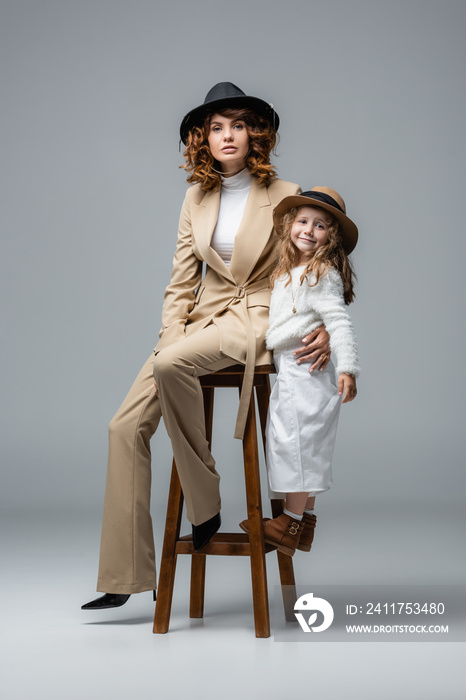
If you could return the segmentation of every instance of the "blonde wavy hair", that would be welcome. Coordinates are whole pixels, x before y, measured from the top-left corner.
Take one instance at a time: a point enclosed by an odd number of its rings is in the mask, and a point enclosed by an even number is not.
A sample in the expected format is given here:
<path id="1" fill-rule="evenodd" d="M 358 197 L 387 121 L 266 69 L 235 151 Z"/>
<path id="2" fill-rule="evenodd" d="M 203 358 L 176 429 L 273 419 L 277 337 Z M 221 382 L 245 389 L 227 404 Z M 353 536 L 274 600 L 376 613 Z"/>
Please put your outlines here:
<path id="1" fill-rule="evenodd" d="M 339 271 L 342 278 L 345 304 L 349 304 L 355 300 L 354 285 L 356 278 L 351 262 L 343 247 L 343 242 L 338 221 L 326 210 L 319 207 L 314 207 L 321 211 L 328 221 L 328 238 L 327 243 L 319 248 L 309 261 L 300 278 L 300 285 L 305 281 L 307 275 L 313 274 L 317 280 L 312 284 L 308 280 L 309 286 L 315 286 L 323 275 L 332 267 Z M 291 283 L 291 270 L 295 265 L 298 251 L 292 242 L 290 236 L 292 226 L 301 207 L 294 207 L 283 215 L 277 231 L 281 239 L 278 250 L 278 262 L 271 276 L 271 282 L 272 286 L 277 279 L 283 275 L 288 275 L 286 286 Z"/>
<path id="2" fill-rule="evenodd" d="M 256 177 L 261 185 L 267 186 L 276 176 L 276 172 L 270 162 L 270 155 L 276 145 L 278 137 L 277 133 L 268 120 L 258 115 L 249 109 L 236 109 L 230 108 L 217 111 L 218 113 L 231 119 L 244 121 L 248 132 L 250 149 L 246 159 L 246 166 L 251 174 Z M 184 154 L 187 163 L 180 166 L 190 174 L 186 181 L 191 184 L 199 183 L 204 191 L 216 190 L 221 184 L 221 171 L 220 164 L 213 158 L 208 142 L 211 120 L 214 113 L 210 113 L 206 116 L 202 126 L 195 126 L 188 132 Z"/>

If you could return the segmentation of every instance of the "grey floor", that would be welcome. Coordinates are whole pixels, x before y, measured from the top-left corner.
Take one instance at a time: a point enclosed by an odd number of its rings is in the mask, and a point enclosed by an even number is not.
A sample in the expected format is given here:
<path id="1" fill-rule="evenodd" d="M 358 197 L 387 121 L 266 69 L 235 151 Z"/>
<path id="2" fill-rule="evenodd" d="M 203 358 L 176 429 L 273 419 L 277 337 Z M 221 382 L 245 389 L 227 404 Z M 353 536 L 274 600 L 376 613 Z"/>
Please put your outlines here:
<path id="1" fill-rule="evenodd" d="M 188 697 L 195 700 L 303 697 L 359 699 L 393 699 L 454 700 L 466 697 L 464 674 L 465 643 L 374 643 L 298 644 L 256 639 L 254 635 L 248 561 L 213 557 L 208 563 L 205 619 L 191 621 L 187 614 L 189 559 L 179 558 L 170 633 L 159 636 L 152 634 L 153 603 L 150 593 L 134 596 L 120 610 L 97 613 L 81 612 L 80 605 L 94 595 L 100 514 L 93 512 L 35 512 L 3 514 L 2 523 L 3 535 L 1 617 L 1 697 L 5 700 L 37 698 L 98 698 L 156 697 L 162 699 Z M 386 507 L 334 509 L 330 500 L 320 514 L 315 546 L 310 554 L 297 553 L 294 559 L 298 581 L 304 584 L 457 583 L 466 582 L 466 564 L 464 556 L 464 518 L 460 506 L 427 507 L 398 504 L 396 513 Z M 277 583 L 277 568 L 273 553 L 268 555 L 269 590 Z"/>

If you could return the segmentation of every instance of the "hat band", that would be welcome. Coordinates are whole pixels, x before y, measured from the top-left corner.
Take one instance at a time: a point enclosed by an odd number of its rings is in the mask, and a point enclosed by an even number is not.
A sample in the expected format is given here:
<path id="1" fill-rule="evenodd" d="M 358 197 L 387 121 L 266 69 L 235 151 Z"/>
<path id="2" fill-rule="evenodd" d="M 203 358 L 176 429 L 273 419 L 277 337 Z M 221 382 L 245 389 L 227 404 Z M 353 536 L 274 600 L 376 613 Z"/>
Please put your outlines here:
<path id="1" fill-rule="evenodd" d="M 308 192 L 304 192 L 300 194 L 310 199 L 314 199 L 323 203 L 325 203 L 337 209 L 344 214 L 346 214 L 340 205 L 339 205 L 337 201 L 330 196 L 324 193 L 316 191 L 310 191 Z"/>

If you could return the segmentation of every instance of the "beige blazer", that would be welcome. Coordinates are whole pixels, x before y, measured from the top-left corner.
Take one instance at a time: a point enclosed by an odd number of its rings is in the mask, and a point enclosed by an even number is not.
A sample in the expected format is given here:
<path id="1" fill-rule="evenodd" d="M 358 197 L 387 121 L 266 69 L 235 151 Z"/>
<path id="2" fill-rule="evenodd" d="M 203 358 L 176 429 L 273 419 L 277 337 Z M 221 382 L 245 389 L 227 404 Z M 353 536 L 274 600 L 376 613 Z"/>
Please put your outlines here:
<path id="1" fill-rule="evenodd" d="M 265 334 L 267 329 L 270 300 L 269 276 L 276 262 L 276 249 L 278 237 L 273 227 L 272 214 L 274 208 L 283 197 L 300 193 L 298 185 L 277 179 L 267 187 L 261 187 L 254 176 L 244 213 L 235 241 L 231 262 L 229 268 L 210 245 L 218 216 L 221 192 L 203 192 L 198 184 L 187 191 L 180 215 L 178 238 L 170 283 L 166 288 L 162 313 L 162 326 L 155 352 L 211 323 L 215 323 L 220 333 L 222 351 L 236 361 L 245 365 L 245 373 L 235 434 L 239 439 L 243 435 L 255 365 L 269 363 L 271 357 L 265 346 Z M 204 277 L 201 281 L 203 261 L 207 265 Z"/>

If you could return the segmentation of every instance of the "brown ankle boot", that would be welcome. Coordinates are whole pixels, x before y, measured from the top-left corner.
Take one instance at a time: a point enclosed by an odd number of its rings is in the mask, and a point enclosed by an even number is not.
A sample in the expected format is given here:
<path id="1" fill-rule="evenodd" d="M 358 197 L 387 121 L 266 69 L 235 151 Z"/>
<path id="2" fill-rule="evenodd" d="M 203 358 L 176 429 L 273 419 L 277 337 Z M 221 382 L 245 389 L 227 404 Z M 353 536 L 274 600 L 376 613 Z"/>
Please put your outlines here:
<path id="1" fill-rule="evenodd" d="M 304 512 L 302 521 L 303 525 L 303 530 L 300 537 L 298 546 L 297 548 L 302 551 L 310 551 L 314 537 L 314 533 L 316 525 L 316 516 L 305 513 Z"/>
<path id="2" fill-rule="evenodd" d="M 290 556 L 293 556 L 299 543 L 300 537 L 304 527 L 302 522 L 283 513 L 275 519 L 264 522 L 264 541 L 275 546 L 278 550 Z"/>
<path id="3" fill-rule="evenodd" d="M 245 532 L 249 534 L 250 529 L 249 524 L 249 520 L 247 519 L 239 523 L 239 527 Z M 263 518 L 263 523 L 264 523 L 271 520 L 270 518 L 266 517 L 267 518 Z"/>

